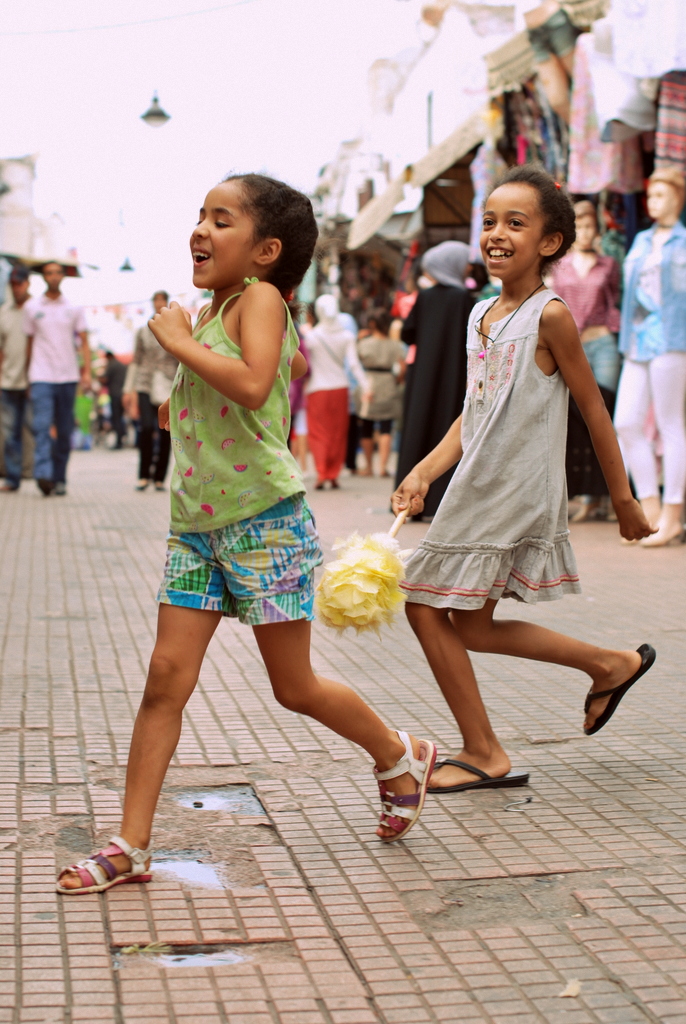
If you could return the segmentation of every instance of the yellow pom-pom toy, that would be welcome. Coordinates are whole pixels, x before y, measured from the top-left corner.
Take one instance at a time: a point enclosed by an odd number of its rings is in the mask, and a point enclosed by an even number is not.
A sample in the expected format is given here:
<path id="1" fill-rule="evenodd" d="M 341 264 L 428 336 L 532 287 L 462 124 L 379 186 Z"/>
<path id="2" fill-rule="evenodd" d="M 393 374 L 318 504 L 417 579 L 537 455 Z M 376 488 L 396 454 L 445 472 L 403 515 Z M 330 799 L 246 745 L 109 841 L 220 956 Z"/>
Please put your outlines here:
<path id="1" fill-rule="evenodd" d="M 389 533 L 379 533 L 362 537 L 356 532 L 345 541 L 335 545 L 334 550 L 338 552 L 338 558 L 326 566 L 317 590 L 315 605 L 318 616 L 326 625 L 341 632 L 351 626 L 357 633 L 369 630 L 379 631 L 380 625 L 392 623 L 395 614 L 406 598 L 399 586 L 404 576 L 404 567 L 396 535 L 407 515 L 405 510 L 396 519 Z"/>

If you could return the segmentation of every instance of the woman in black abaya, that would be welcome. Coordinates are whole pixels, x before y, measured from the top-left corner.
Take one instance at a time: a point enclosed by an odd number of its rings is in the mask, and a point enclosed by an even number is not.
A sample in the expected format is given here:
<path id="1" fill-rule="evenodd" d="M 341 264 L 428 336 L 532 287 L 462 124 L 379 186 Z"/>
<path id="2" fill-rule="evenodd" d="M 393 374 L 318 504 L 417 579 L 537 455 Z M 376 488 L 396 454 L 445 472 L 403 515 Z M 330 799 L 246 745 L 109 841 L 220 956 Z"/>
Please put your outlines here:
<path id="1" fill-rule="evenodd" d="M 466 390 L 467 355 L 466 351 L 467 323 L 474 302 L 464 285 L 469 258 L 469 248 L 464 242 L 446 241 L 426 252 L 422 260 L 422 271 L 434 284 L 421 292 L 402 329 L 402 340 L 416 347 L 414 362 L 407 367 L 403 425 L 396 480 L 397 487 L 411 469 L 436 446 L 462 411 Z M 430 517 L 435 514 L 453 473 L 454 466 L 432 484 L 425 499 L 422 517 Z"/>

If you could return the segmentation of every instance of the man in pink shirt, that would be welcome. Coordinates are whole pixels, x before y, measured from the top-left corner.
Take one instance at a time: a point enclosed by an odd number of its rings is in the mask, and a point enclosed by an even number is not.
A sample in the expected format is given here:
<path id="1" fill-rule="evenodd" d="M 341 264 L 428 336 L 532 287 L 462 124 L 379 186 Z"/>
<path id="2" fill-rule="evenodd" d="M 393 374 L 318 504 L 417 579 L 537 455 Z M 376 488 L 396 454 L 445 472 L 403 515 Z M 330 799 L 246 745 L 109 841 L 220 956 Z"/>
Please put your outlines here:
<path id="1" fill-rule="evenodd" d="M 80 308 L 72 306 L 59 290 L 65 273 L 58 262 L 49 262 L 42 267 L 42 274 L 48 288 L 43 295 L 27 303 L 24 316 L 24 331 L 27 336 L 27 366 L 33 414 L 32 426 L 36 441 L 34 468 L 34 476 L 44 496 L 66 494 L 66 471 L 74 422 L 74 402 L 79 378 L 84 389 L 91 387 L 90 352 L 84 314 Z M 82 364 L 79 369 L 77 346 L 81 348 Z M 52 438 L 50 432 L 54 424 L 56 437 Z"/>

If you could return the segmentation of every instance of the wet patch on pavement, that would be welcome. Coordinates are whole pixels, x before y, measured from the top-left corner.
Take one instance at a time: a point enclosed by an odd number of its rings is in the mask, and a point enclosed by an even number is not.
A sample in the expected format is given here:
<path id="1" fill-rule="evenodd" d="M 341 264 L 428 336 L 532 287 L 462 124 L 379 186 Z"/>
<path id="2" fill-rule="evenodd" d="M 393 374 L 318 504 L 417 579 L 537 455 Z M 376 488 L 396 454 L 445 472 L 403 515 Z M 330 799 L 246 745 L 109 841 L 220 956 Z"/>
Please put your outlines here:
<path id="1" fill-rule="evenodd" d="M 251 785 L 229 785 L 224 786 L 180 793 L 176 797 L 176 802 L 183 807 L 209 811 L 220 811 L 244 816 L 267 817 L 265 809 Z"/>
<path id="2" fill-rule="evenodd" d="M 159 851 L 154 856 L 153 867 L 156 878 L 170 877 L 189 884 L 194 888 L 225 889 L 227 886 L 220 876 L 226 865 L 214 863 L 210 854 L 200 851 Z"/>

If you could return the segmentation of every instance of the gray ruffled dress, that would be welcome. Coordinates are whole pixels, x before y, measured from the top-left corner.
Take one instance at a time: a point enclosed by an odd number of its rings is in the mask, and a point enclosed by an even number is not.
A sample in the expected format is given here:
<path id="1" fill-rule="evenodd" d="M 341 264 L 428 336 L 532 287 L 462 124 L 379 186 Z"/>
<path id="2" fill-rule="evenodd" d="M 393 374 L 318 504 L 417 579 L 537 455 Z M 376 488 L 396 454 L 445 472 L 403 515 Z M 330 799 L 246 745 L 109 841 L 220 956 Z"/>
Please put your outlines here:
<path id="1" fill-rule="evenodd" d="M 511 597 L 530 603 L 553 600 L 581 590 L 574 554 L 569 541 L 565 468 L 568 390 L 559 370 L 547 377 L 535 363 L 541 313 L 550 300 L 563 301 L 547 288 L 529 299 L 508 322 L 507 318 L 491 325 L 486 350 L 475 328 L 494 299 L 477 303 L 469 319 L 467 389 L 462 425 L 463 455 L 427 534 L 407 563 L 403 587 L 408 601 L 443 608 L 480 609 L 489 598 Z"/>

